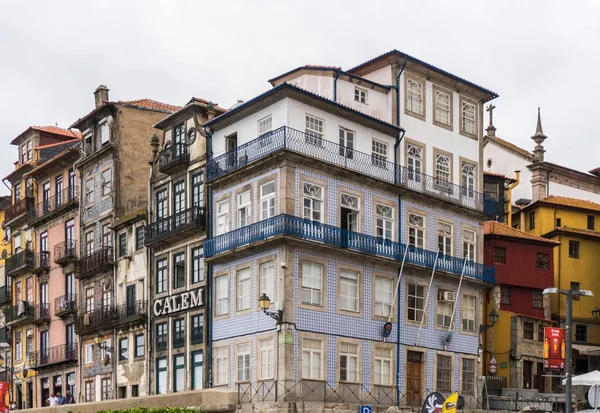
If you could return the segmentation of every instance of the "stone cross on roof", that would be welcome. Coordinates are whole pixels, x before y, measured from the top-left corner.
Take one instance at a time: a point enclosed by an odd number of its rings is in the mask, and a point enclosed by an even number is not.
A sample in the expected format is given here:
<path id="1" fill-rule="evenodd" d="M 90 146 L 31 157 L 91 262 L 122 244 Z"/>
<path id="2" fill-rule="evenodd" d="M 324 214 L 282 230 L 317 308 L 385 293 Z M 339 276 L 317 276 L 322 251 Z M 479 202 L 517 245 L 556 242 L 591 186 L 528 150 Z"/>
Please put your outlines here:
<path id="1" fill-rule="evenodd" d="M 497 107 L 492 104 L 490 104 L 486 109 L 487 112 L 489 112 L 489 124 L 487 128 L 486 129 L 487 135 L 490 136 L 494 137 L 496 129 L 493 125 L 493 110 Z"/>

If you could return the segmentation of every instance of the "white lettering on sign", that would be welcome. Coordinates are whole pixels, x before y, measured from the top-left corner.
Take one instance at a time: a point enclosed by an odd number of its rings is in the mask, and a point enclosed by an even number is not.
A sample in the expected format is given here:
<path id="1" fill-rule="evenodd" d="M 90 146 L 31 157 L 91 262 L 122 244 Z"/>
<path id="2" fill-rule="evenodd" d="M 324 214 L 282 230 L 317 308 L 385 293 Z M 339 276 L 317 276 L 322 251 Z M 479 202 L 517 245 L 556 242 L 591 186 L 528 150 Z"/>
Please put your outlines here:
<path id="1" fill-rule="evenodd" d="M 196 290 L 188 291 L 172 296 L 156 299 L 153 306 L 154 314 L 156 317 L 167 315 L 181 311 L 204 306 L 204 300 L 203 289 L 201 288 Z"/>

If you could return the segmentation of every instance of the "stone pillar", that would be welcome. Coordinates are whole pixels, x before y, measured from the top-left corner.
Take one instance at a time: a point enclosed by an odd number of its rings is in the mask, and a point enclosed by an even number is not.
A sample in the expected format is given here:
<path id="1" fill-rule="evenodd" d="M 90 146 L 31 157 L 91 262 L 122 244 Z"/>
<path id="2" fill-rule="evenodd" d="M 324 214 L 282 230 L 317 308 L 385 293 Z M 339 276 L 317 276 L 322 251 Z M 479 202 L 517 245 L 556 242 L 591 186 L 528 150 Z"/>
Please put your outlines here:
<path id="1" fill-rule="evenodd" d="M 97 108 L 99 107 L 103 104 L 109 101 L 109 89 L 104 85 L 100 85 L 95 91 L 94 93 L 95 97 L 95 107 Z"/>

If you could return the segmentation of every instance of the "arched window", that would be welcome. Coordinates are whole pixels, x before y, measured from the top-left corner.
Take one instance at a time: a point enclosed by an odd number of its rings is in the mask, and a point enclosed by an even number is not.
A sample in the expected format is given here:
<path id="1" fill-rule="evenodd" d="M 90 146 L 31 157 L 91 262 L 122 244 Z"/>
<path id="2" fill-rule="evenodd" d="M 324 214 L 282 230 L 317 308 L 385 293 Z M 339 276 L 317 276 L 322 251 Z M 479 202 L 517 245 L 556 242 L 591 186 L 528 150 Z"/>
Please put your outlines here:
<path id="1" fill-rule="evenodd" d="M 468 164 L 463 164 L 462 169 L 462 192 L 463 196 L 474 197 L 475 181 L 475 166 Z"/>
<path id="2" fill-rule="evenodd" d="M 407 107 L 408 111 L 421 115 L 423 115 L 423 85 L 420 83 L 409 79 L 407 82 Z"/>

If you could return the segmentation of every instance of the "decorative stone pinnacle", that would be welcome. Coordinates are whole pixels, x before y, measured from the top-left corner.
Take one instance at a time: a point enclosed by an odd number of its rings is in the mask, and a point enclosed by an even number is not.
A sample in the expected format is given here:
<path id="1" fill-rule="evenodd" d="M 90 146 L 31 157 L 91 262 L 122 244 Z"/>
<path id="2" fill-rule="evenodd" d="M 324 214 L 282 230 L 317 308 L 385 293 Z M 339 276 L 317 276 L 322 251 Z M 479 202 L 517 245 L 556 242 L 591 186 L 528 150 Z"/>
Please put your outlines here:
<path id="1" fill-rule="evenodd" d="M 539 162 L 544 162 L 544 155 L 545 151 L 542 144 L 548 137 L 544 135 L 542 127 L 541 118 L 540 108 L 538 106 L 538 112 L 536 130 L 535 134 L 531 138 L 536 144 L 536 145 L 533 151 L 535 160 Z"/>

